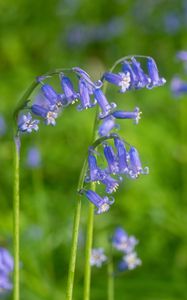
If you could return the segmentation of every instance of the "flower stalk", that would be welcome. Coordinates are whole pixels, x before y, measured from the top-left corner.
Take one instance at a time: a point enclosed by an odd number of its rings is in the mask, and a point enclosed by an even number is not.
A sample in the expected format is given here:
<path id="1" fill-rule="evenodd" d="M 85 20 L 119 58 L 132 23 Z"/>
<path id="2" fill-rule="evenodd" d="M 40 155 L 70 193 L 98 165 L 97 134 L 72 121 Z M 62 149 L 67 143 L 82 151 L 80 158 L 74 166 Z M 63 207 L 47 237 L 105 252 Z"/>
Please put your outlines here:
<path id="1" fill-rule="evenodd" d="M 13 210 L 13 231 L 14 251 L 14 270 L 13 279 L 14 285 L 13 296 L 13 300 L 19 300 L 19 227 L 20 219 L 19 210 L 20 204 L 19 185 L 20 185 L 19 180 L 19 172 L 20 152 L 19 137 L 15 137 L 15 145 L 14 154 L 15 158 L 14 164 L 15 164 L 14 185 L 14 189 Z"/>

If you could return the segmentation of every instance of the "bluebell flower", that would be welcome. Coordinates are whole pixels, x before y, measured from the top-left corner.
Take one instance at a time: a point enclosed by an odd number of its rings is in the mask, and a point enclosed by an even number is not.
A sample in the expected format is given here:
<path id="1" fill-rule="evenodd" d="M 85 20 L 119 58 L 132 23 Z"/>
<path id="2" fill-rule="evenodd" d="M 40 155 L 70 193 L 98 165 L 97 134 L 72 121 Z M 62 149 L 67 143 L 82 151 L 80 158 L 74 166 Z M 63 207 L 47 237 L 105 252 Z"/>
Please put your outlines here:
<path id="1" fill-rule="evenodd" d="M 100 107 L 102 111 L 99 115 L 100 118 L 103 118 L 107 116 L 116 106 L 116 104 L 114 103 L 109 103 L 102 90 L 97 88 L 93 90 L 94 95 L 96 100 Z"/>
<path id="2" fill-rule="evenodd" d="M 171 90 L 174 95 L 174 96 L 178 97 L 182 95 L 187 93 L 187 82 L 185 82 L 178 77 L 176 76 L 172 79 L 171 84 Z"/>
<path id="3" fill-rule="evenodd" d="M 50 125 L 55 126 L 56 124 L 56 118 L 58 117 L 58 113 L 55 111 L 53 111 L 53 108 L 49 106 L 47 109 L 46 107 L 35 104 L 34 103 L 31 107 L 31 111 L 35 114 L 45 119 L 45 123 L 46 125 Z"/>
<path id="4" fill-rule="evenodd" d="M 106 186 L 106 193 L 110 194 L 114 192 L 116 192 L 117 188 L 118 190 L 119 185 L 119 181 L 113 178 L 109 175 L 107 175 L 104 179 L 100 180 L 102 181 L 100 182 Z"/>
<path id="5" fill-rule="evenodd" d="M 12 284 L 9 277 L 11 272 L 13 272 L 14 264 L 13 258 L 12 257 L 8 251 L 4 248 L 0 247 L 0 294 L 6 292 L 10 291 L 12 288 Z"/>
<path id="6" fill-rule="evenodd" d="M 123 257 L 123 260 L 119 263 L 118 268 L 120 271 L 131 270 L 135 269 L 136 267 L 141 265 L 142 263 L 142 262 L 138 257 L 136 252 L 132 252 L 127 254 Z"/>
<path id="7" fill-rule="evenodd" d="M 108 72 L 104 73 L 103 78 L 104 79 L 109 82 L 115 85 L 120 87 L 120 92 L 123 93 L 127 91 L 129 89 L 130 85 L 131 77 L 130 78 L 130 74 L 128 71 L 126 72 L 115 74 L 111 72 Z"/>
<path id="8" fill-rule="evenodd" d="M 166 83 L 166 80 L 163 78 L 159 77 L 159 74 L 157 66 L 153 58 L 148 58 L 147 61 L 148 75 L 151 81 L 147 86 L 147 88 L 152 88 L 157 86 L 161 86 Z"/>
<path id="9" fill-rule="evenodd" d="M 133 251 L 135 246 L 137 245 L 138 241 L 134 236 L 130 236 L 122 229 L 124 228 L 118 227 L 115 231 L 115 232 L 112 238 L 112 244 L 114 248 L 127 254 L 132 252 Z"/>
<path id="10" fill-rule="evenodd" d="M 88 175 L 85 180 L 86 182 L 93 181 L 91 182 L 97 181 L 95 182 L 103 180 L 105 177 L 106 176 L 105 171 L 101 170 L 97 165 L 97 161 L 95 156 L 93 154 L 89 153 L 88 158 L 89 175 Z"/>
<path id="11" fill-rule="evenodd" d="M 138 177 L 140 174 L 144 174 L 145 175 L 149 173 L 149 169 L 148 167 L 142 168 L 142 165 L 140 160 L 138 151 L 133 147 L 131 147 L 129 151 L 129 176 L 134 179 Z"/>
<path id="12" fill-rule="evenodd" d="M 98 248 L 96 249 L 92 249 L 90 261 L 91 266 L 101 267 L 102 265 L 107 259 L 106 254 L 105 256 L 104 251 L 102 248 Z"/>
<path id="13" fill-rule="evenodd" d="M 122 64 L 122 72 L 126 73 L 124 74 L 129 73 L 130 75 L 130 84 L 129 89 L 136 88 L 138 86 L 139 80 L 131 65 L 128 61 L 124 61 Z"/>
<path id="14" fill-rule="evenodd" d="M 80 78 L 79 81 L 79 91 L 81 104 L 79 104 L 77 108 L 81 111 L 82 110 L 90 108 L 94 106 L 95 104 L 96 103 L 92 103 L 90 97 L 90 89 L 89 85 L 84 79 Z"/>
<path id="15" fill-rule="evenodd" d="M 141 117 L 142 112 L 140 111 L 138 107 L 136 107 L 133 112 L 121 111 L 115 111 L 112 113 L 112 117 L 113 116 L 118 119 L 133 119 L 135 123 L 135 124 L 139 124 L 138 123 Z"/>
<path id="16" fill-rule="evenodd" d="M 86 196 L 97 208 L 96 214 L 100 214 L 106 212 L 110 209 L 110 207 L 114 202 L 114 198 L 109 199 L 109 197 L 105 196 L 103 198 L 100 196 L 95 192 L 91 190 L 88 190 L 84 192 Z"/>
<path id="17" fill-rule="evenodd" d="M 5 120 L 3 116 L 1 114 L 0 116 L 0 136 L 4 136 L 6 132 L 7 128 Z"/>
<path id="18" fill-rule="evenodd" d="M 147 87 L 148 84 L 150 84 L 151 80 L 145 73 L 143 69 L 141 68 L 141 64 L 134 58 L 136 57 L 132 57 L 132 68 L 135 74 L 137 79 L 136 80 L 137 82 L 135 88 L 140 88 Z"/>
<path id="19" fill-rule="evenodd" d="M 27 155 L 27 166 L 29 166 L 31 168 L 36 168 L 40 166 L 41 164 L 41 155 L 39 149 L 36 147 L 31 147 L 28 152 Z"/>
<path id="20" fill-rule="evenodd" d="M 72 104 L 76 102 L 77 100 L 78 102 L 79 94 L 76 92 L 75 91 L 73 85 L 71 81 L 68 77 L 63 74 L 60 74 L 60 80 L 62 88 L 64 92 L 64 94 L 69 104 L 72 103 Z"/>
<path id="21" fill-rule="evenodd" d="M 110 174 L 117 174 L 119 171 L 118 163 L 117 158 L 112 147 L 113 146 L 110 146 L 106 143 L 103 144 L 104 148 L 104 155 L 106 159 L 108 165 L 107 172 Z"/>
<path id="22" fill-rule="evenodd" d="M 42 91 L 44 95 L 47 99 L 49 101 L 50 105 L 56 105 L 59 99 L 59 96 L 53 88 L 48 84 L 43 84 L 41 88 Z"/>
<path id="23" fill-rule="evenodd" d="M 32 117 L 31 113 L 29 111 L 26 115 L 22 115 L 19 117 L 18 124 L 19 131 L 30 133 L 33 131 L 38 131 L 39 128 L 38 123 L 39 125 L 39 120 L 33 120 Z"/>
<path id="24" fill-rule="evenodd" d="M 121 174 L 128 174 L 129 170 L 128 163 L 128 156 L 124 142 L 119 138 L 117 136 L 114 140 L 115 145 L 117 152 L 117 157 L 119 172 Z"/>
<path id="25" fill-rule="evenodd" d="M 99 135 L 102 136 L 107 136 L 111 133 L 110 132 L 113 128 L 117 128 L 119 126 L 115 124 L 115 119 L 114 117 L 110 115 L 111 116 L 109 116 L 102 120 L 102 124 L 100 126 L 98 130 Z"/>

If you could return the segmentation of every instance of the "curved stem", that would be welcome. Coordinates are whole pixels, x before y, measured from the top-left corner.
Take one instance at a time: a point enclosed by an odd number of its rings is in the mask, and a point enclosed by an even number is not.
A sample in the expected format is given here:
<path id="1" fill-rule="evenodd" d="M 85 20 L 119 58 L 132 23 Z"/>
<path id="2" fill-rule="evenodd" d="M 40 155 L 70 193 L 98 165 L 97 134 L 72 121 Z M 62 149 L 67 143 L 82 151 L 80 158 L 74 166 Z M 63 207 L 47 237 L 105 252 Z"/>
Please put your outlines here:
<path id="1" fill-rule="evenodd" d="M 14 185 L 14 189 L 13 210 L 13 232 L 14 252 L 14 272 L 13 279 L 14 283 L 13 298 L 15 300 L 19 300 L 19 217 L 19 205 L 20 201 L 19 190 L 19 162 L 20 156 L 19 158 L 20 147 L 19 143 L 20 143 L 19 139 L 17 136 L 15 139 L 15 148 L 14 152 L 15 158 L 15 164 Z"/>
<path id="2" fill-rule="evenodd" d="M 114 272 L 113 267 L 113 260 L 112 257 L 108 263 L 108 300 L 114 300 L 114 279 L 113 270 Z"/>

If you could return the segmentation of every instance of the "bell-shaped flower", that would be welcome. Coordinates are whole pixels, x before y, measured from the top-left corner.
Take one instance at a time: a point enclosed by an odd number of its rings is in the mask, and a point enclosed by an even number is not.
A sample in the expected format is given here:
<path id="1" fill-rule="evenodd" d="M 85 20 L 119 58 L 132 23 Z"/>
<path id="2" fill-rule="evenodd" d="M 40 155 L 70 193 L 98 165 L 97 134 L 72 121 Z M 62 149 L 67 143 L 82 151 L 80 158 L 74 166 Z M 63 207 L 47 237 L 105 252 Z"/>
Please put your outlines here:
<path id="1" fill-rule="evenodd" d="M 120 87 L 120 92 L 122 93 L 126 92 L 129 88 L 130 87 L 130 83 L 131 79 L 130 74 L 129 72 L 122 72 L 117 74 L 110 72 L 106 72 L 105 74 L 104 72 L 103 79 L 104 79 L 110 83 Z"/>
<path id="2" fill-rule="evenodd" d="M 107 173 L 112 174 L 117 174 L 119 171 L 118 163 L 117 158 L 112 147 L 113 146 L 111 146 L 106 143 L 103 144 L 104 148 L 104 155 L 106 159 L 108 165 L 107 169 Z"/>
<path id="3" fill-rule="evenodd" d="M 102 111 L 99 115 L 100 118 L 103 118 L 107 116 L 116 106 L 116 104 L 114 103 L 109 103 L 106 97 L 101 89 L 94 89 L 93 92 L 94 95 L 96 100 Z"/>
<path id="4" fill-rule="evenodd" d="M 63 91 L 66 98 L 68 102 L 68 104 L 72 103 L 72 104 L 76 102 L 77 100 L 78 102 L 79 95 L 74 89 L 73 84 L 69 78 L 63 74 L 60 74 L 60 80 Z"/>
<path id="5" fill-rule="evenodd" d="M 140 111 L 138 107 L 136 107 L 133 112 L 123 111 L 115 111 L 112 113 L 112 117 L 113 116 L 117 119 L 133 119 L 135 124 L 139 124 L 138 123 L 141 117 L 142 112 Z"/>
<path id="6" fill-rule="evenodd" d="M 115 145 L 117 152 L 117 158 L 119 171 L 117 172 L 120 174 L 128 174 L 129 170 L 128 165 L 128 157 L 125 145 L 123 141 L 119 138 L 117 136 L 114 140 Z"/>
<path id="7" fill-rule="evenodd" d="M 140 174 L 144 174 L 145 175 L 149 173 L 149 169 L 148 167 L 142 168 L 142 166 L 139 155 L 138 151 L 133 147 L 131 147 L 129 151 L 129 176 L 133 179 L 137 178 Z"/>
<path id="8" fill-rule="evenodd" d="M 81 104 L 78 105 L 77 109 L 81 111 L 82 110 L 90 108 L 94 106 L 96 104 L 91 102 L 90 93 L 90 87 L 89 85 L 84 79 L 80 78 L 79 81 L 79 91 Z"/>
<path id="9" fill-rule="evenodd" d="M 151 81 L 147 86 L 147 88 L 151 89 L 152 88 L 157 86 L 161 86 L 166 83 L 166 80 L 165 79 L 160 77 L 159 74 L 157 66 L 153 58 L 148 58 L 147 61 L 148 75 Z"/>
<path id="10" fill-rule="evenodd" d="M 97 208 L 96 214 L 100 214 L 106 212 L 110 209 L 110 206 L 114 203 L 114 199 L 113 197 L 109 198 L 110 197 L 104 196 L 103 198 L 100 196 L 95 192 L 91 190 L 84 191 L 86 196 Z"/>

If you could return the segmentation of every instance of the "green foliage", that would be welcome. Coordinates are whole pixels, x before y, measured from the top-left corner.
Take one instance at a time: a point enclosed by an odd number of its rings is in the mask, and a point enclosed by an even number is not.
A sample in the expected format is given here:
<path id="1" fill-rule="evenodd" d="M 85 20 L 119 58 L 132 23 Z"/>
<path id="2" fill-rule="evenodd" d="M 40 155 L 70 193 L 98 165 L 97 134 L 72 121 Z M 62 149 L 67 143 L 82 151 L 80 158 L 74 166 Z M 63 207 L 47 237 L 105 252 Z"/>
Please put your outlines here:
<path id="1" fill-rule="evenodd" d="M 0 138 L 0 244 L 12 249 L 12 188 L 13 178 L 12 113 L 19 99 L 34 77 L 42 74 L 51 69 L 78 66 L 86 69 L 94 78 L 98 78 L 105 69 L 109 69 L 116 59 L 128 54 L 139 54 L 153 56 L 158 64 L 160 72 L 169 82 L 164 86 L 150 91 L 144 90 L 127 93 L 121 96 L 108 89 L 108 96 L 115 99 L 122 110 L 139 106 L 143 112 L 142 119 L 137 127 L 128 120 L 121 125 L 126 140 L 138 148 L 144 165 L 150 165 L 150 176 L 144 176 L 135 181 L 125 180 L 123 185 L 116 194 L 116 201 L 109 213 L 95 217 L 94 246 L 108 248 L 108 238 L 118 224 L 123 227 L 130 233 L 136 235 L 140 241 L 138 251 L 143 263 L 142 267 L 116 279 L 116 299 L 138 300 L 164 300 L 187 299 L 185 278 L 187 270 L 187 224 L 186 189 L 187 145 L 186 139 L 187 123 L 187 104 L 184 96 L 180 101 L 173 100 L 169 86 L 171 77 L 182 70 L 175 60 L 176 51 L 185 49 L 187 30 L 182 22 L 184 15 L 184 3 L 180 1 L 158 1 L 131 1 L 113 0 L 109 2 L 105 0 L 35 1 L 9 1 L 0 1 L 0 16 L 1 38 L 0 52 L 1 94 L 0 114 L 5 116 L 8 128 L 6 135 Z M 57 121 L 57 126 L 53 128 L 43 126 L 39 132 L 22 138 L 21 159 L 21 300 L 65 300 L 65 292 L 76 191 L 79 174 L 90 139 L 94 115 L 93 111 L 76 112 L 75 106 L 67 109 Z M 114 18 L 120 17 L 124 22 L 121 33 L 115 37 L 94 40 L 88 43 L 71 45 L 67 43 L 67 35 L 71 27 L 82 23 L 85 27 L 93 26 L 98 27 Z M 83 197 L 83 205 L 79 249 L 75 282 L 75 300 L 82 299 L 85 234 L 85 229 L 88 201 Z M 106 299 L 107 271 L 104 266 L 103 270 L 93 269 L 91 299 Z M 36 170 L 29 170 L 26 164 L 26 156 L 28 148 L 37 145 L 42 152 L 42 166 Z M 180 16 L 182 27 L 169 33 L 162 25 L 164 16 L 172 12 Z"/>

